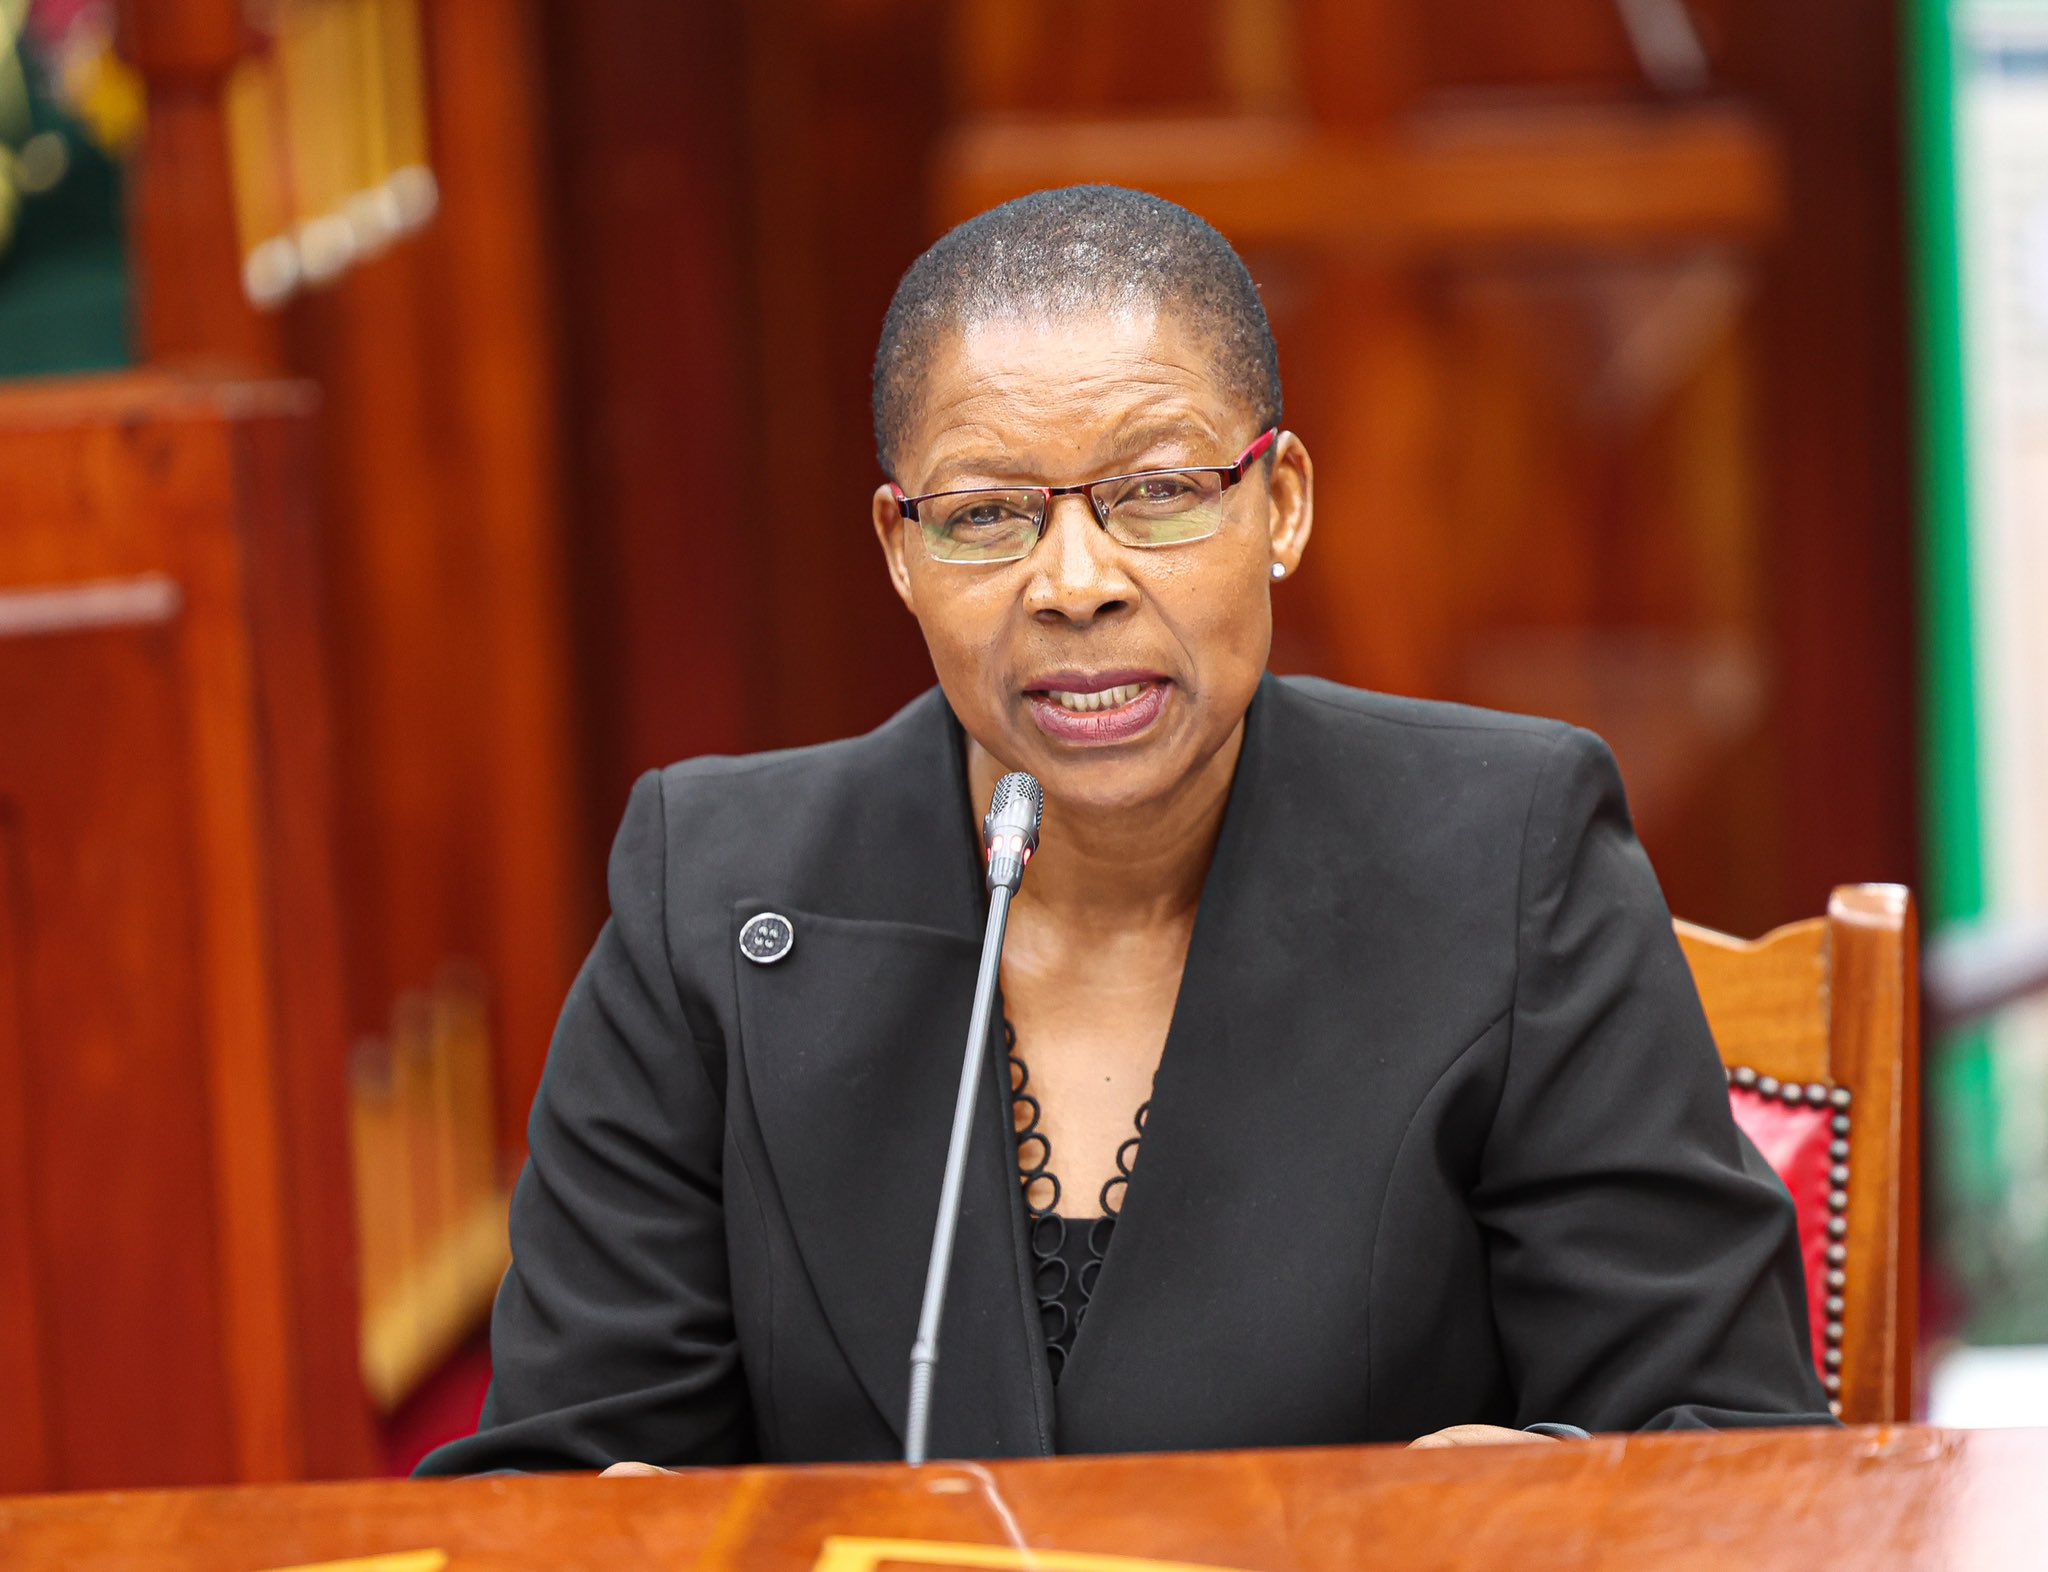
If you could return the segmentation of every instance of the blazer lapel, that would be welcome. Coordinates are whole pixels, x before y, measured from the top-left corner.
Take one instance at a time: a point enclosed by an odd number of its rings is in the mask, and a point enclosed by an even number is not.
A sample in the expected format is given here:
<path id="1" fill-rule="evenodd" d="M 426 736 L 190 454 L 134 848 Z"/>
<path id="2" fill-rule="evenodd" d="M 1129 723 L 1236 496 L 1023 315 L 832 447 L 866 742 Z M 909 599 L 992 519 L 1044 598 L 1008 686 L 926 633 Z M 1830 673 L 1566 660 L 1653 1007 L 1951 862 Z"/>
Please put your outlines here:
<path id="1" fill-rule="evenodd" d="M 889 903 L 903 920 L 799 909 L 768 892 L 736 903 L 731 914 L 743 1072 L 777 1187 L 813 1285 L 840 1346 L 875 1406 L 900 1437 L 907 1403 L 908 1359 L 923 1289 L 978 959 L 982 917 L 979 869 L 957 726 L 940 704 L 943 724 L 919 728 L 924 746 L 946 756 L 903 761 L 925 823 L 916 841 L 873 838 L 897 862 Z M 1022 1219 L 1009 1132 L 1007 1071 L 997 1038 L 985 1066 L 941 1343 L 930 1439 L 934 1456 L 1032 1455 L 1046 1450 L 1052 1422 L 1033 1303 L 1026 1289 Z M 749 917 L 769 909 L 789 917 L 797 938 L 787 957 L 766 967 L 739 958 L 737 931 Z M 874 803 L 870 809 L 886 819 L 895 807 Z"/>
<path id="2" fill-rule="evenodd" d="M 1244 1353 L 1244 1284 L 1273 1296 L 1294 1292 L 1308 1272 L 1332 1268 L 1343 1248 L 1318 1249 L 1313 1267 L 1302 1258 L 1301 1217 L 1328 1213 L 1334 1185 L 1355 1186 L 1356 1179 L 1317 1166 L 1372 1135 L 1370 1121 L 1318 1095 L 1356 1081 L 1332 1076 L 1322 1060 L 1334 1046 L 1356 1041 L 1383 988 L 1369 956 L 1359 955 L 1346 910 L 1361 894 L 1340 884 L 1325 798 L 1334 785 L 1316 766 L 1311 724 L 1295 712 L 1305 701 L 1268 676 L 1253 707 L 1222 833 L 1204 892 L 1141 1146 L 1109 1252 L 1058 1389 L 1058 1450 L 1151 1450 L 1160 1446 L 1284 1444 L 1290 1437 L 1284 1396 L 1237 1390 L 1250 1376 Z M 1269 1409 L 1273 1422 L 1256 1434 L 1217 1427 Z"/>

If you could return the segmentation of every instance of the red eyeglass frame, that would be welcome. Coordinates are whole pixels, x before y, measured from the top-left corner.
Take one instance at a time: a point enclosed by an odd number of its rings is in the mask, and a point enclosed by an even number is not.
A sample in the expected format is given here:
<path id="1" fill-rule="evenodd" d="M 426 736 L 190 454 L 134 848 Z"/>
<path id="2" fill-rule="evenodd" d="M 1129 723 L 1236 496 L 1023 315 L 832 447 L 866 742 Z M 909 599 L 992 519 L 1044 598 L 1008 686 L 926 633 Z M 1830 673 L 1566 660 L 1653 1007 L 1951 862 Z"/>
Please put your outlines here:
<path id="1" fill-rule="evenodd" d="M 918 509 L 923 504 L 947 497 L 995 491 L 1035 492 L 1045 497 L 1044 520 L 1049 521 L 1054 498 L 1067 495 L 1082 495 L 1100 527 L 1106 528 L 1105 510 L 1098 506 L 1093 495 L 1095 488 L 1154 475 L 1200 472 L 1226 476 L 1222 489 L 1225 493 L 1242 480 L 1245 469 L 1270 450 L 1277 440 L 1279 427 L 1270 427 L 1252 441 L 1232 464 L 1220 466 L 1186 465 L 1115 475 L 1080 484 L 1056 487 L 1034 486 L 981 486 L 946 490 L 910 497 L 892 480 L 887 487 L 907 520 L 920 523 Z"/>

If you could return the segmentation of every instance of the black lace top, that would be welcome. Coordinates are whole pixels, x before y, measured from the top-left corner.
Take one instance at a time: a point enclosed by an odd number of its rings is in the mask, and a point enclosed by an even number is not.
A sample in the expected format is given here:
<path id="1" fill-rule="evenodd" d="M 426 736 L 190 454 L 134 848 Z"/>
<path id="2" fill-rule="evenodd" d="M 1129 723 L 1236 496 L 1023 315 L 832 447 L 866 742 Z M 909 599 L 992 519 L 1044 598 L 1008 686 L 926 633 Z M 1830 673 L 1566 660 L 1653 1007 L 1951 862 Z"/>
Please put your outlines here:
<path id="1" fill-rule="evenodd" d="M 1053 1381 L 1059 1379 L 1100 1274 L 1141 1142 L 1151 1102 L 1142 1103 L 1133 1119 L 1137 1133 L 1119 1146 L 1115 1160 L 1118 1171 L 1103 1184 L 1097 1199 L 1097 1216 L 1083 1218 L 1062 1210 L 1062 1187 L 1051 1167 L 1050 1141 L 1039 1128 L 1041 1107 L 1029 1088 L 1029 1069 L 1018 1051 L 1014 1027 L 1005 1019 L 1004 1034 L 1009 1059 L 1018 1169 L 1028 1221 L 1034 1283 Z"/>

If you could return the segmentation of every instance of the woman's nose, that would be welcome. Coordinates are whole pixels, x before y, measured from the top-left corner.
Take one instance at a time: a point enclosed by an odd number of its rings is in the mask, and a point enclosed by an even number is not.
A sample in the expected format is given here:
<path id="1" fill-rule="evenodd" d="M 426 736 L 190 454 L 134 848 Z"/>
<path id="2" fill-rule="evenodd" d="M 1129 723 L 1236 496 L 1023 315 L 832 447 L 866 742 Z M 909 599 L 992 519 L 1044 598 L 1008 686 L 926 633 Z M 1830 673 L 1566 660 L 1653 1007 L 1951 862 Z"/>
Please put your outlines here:
<path id="1" fill-rule="evenodd" d="M 1084 625 L 1105 614 L 1128 607 L 1135 598 L 1134 587 L 1123 566 L 1119 547 L 1100 525 L 1089 501 L 1079 494 L 1054 498 L 1043 538 L 1032 555 L 1035 572 L 1026 597 L 1032 614 Z"/>

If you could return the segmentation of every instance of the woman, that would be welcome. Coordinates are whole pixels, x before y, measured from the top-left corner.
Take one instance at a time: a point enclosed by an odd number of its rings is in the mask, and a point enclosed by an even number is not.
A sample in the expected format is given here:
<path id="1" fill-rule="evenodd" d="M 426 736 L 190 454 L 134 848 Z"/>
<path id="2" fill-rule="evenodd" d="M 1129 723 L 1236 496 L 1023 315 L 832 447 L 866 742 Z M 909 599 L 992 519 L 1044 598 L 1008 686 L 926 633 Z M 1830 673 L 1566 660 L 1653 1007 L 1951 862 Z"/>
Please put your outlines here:
<path id="1" fill-rule="evenodd" d="M 1272 586 L 1300 568 L 1312 525 L 1312 464 L 1281 418 L 1277 357 L 1254 284 L 1221 236 L 1181 208 L 1126 190 L 1079 187 L 1018 200 L 954 230 L 910 269 L 885 324 L 874 397 L 883 467 L 872 518 L 894 586 L 925 634 L 940 685 L 868 737 L 784 754 L 682 763 L 637 784 L 611 862 L 613 914 L 568 1001 L 536 1104 L 492 1338 L 496 1379 L 479 1434 L 436 1453 L 430 1472 L 897 1457 L 912 1342 L 983 918 L 976 818 L 1005 770 L 1035 773 L 1047 800 L 1041 846 L 1014 906 L 1000 984 L 1009 1055 L 990 1056 L 944 1330 L 931 1442 L 940 1457 L 1407 1440 L 1444 1444 L 1532 1439 L 1522 1428 L 1828 1422 L 1809 1349 L 1791 1202 L 1732 1122 L 1716 1053 L 1605 746 L 1568 726 L 1267 676 Z"/>

